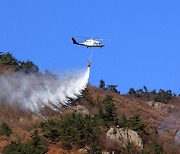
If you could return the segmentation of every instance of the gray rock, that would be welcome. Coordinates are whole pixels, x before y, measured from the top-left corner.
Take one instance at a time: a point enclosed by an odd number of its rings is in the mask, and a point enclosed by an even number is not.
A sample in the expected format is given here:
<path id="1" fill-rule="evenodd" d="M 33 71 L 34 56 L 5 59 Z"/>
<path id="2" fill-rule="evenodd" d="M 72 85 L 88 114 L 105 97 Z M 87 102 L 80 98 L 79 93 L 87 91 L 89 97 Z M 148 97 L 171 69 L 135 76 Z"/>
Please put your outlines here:
<path id="1" fill-rule="evenodd" d="M 70 112 L 77 114 L 85 115 L 89 115 L 89 110 L 85 108 L 85 107 L 81 105 L 76 105 L 78 106 L 73 106 L 70 110 Z"/>
<path id="2" fill-rule="evenodd" d="M 143 149 L 143 144 L 142 140 L 139 136 L 138 133 L 132 130 L 128 130 L 123 128 L 111 128 L 107 131 L 106 136 L 107 138 L 111 140 L 113 140 L 119 142 L 120 147 L 122 144 L 125 148 L 127 146 L 128 142 L 132 143 L 135 146 L 141 148 L 139 149 Z"/>
<path id="3" fill-rule="evenodd" d="M 153 101 L 150 101 L 146 102 L 149 106 L 154 106 L 155 102 Z"/>
<path id="4" fill-rule="evenodd" d="M 155 109 L 160 110 L 162 110 L 164 108 L 165 104 L 158 102 L 157 101 L 154 105 Z"/>
<path id="5" fill-rule="evenodd" d="M 148 101 L 149 102 L 145 102 L 150 106 L 154 106 L 153 107 L 158 110 L 162 110 L 164 107 L 166 105 L 160 102 Z"/>

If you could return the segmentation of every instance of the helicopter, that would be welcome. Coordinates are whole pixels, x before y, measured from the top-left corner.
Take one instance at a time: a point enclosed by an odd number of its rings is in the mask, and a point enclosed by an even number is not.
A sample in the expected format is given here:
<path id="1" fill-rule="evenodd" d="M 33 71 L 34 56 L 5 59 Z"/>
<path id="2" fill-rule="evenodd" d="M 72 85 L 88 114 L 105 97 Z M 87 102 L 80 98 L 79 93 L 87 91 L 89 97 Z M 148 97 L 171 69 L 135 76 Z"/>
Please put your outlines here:
<path id="1" fill-rule="evenodd" d="M 99 40 L 103 40 L 101 39 L 89 38 L 83 42 L 78 42 L 72 37 L 73 44 L 85 46 L 88 48 L 89 47 L 101 47 L 101 48 L 105 45 L 98 41 Z"/>

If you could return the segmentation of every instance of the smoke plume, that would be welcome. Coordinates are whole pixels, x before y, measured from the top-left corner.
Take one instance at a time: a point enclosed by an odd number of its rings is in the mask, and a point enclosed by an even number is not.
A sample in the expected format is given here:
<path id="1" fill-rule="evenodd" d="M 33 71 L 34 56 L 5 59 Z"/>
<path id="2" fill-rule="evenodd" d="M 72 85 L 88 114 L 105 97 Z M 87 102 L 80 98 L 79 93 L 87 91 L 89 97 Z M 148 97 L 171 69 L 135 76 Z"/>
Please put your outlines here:
<path id="1" fill-rule="evenodd" d="M 16 106 L 26 111 L 30 111 L 35 113 L 39 113 L 44 107 L 49 107 L 54 110 L 57 110 L 57 108 L 61 108 L 63 104 L 64 105 L 68 105 L 70 99 L 77 99 L 77 98 L 86 87 L 88 81 L 90 70 L 89 66 L 88 68 L 77 72 L 74 74 L 70 74 L 63 77 L 56 77 L 56 78 L 51 76 L 41 75 L 29 74 L 29 75 L 22 73 L 18 72 L 9 74 L 5 74 L 0 76 L 0 99 L 1 101 L 13 106 Z"/>
<path id="2" fill-rule="evenodd" d="M 178 130 L 177 134 L 176 132 L 175 141 L 176 143 L 180 144 L 180 130 Z"/>

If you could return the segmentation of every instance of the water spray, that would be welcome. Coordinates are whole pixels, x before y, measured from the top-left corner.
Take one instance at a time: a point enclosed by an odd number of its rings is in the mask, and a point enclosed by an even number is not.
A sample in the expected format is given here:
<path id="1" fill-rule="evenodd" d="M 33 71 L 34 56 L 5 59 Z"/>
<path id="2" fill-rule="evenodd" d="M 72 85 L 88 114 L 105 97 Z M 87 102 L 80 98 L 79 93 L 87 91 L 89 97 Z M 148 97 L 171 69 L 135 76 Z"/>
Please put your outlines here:
<path id="1" fill-rule="evenodd" d="M 33 112 L 37 114 L 45 107 L 49 107 L 54 110 L 56 110 L 60 108 L 64 105 L 69 105 L 70 103 L 70 99 L 77 99 L 79 95 L 80 96 L 82 91 L 86 88 L 88 81 L 90 72 L 90 68 L 88 66 L 88 68 L 81 70 L 75 72 L 77 73 L 66 75 L 66 76 L 62 78 L 58 77 L 58 78 L 51 77 L 44 75 L 26 74 L 18 72 L 9 74 L 5 74 L 0 76 L 0 100 L 12 106 L 16 106 L 25 111 L 29 111 Z"/>

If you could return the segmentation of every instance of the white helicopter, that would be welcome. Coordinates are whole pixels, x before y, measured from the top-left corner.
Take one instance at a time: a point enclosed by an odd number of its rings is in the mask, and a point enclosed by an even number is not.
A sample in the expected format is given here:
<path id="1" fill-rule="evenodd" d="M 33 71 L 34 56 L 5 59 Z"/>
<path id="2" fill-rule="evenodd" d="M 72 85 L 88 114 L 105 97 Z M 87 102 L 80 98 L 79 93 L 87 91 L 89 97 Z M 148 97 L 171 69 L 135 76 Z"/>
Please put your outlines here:
<path id="1" fill-rule="evenodd" d="M 78 42 L 72 37 L 73 44 L 85 46 L 88 48 L 89 47 L 101 47 L 101 48 L 105 45 L 100 42 L 96 40 L 104 40 L 102 39 L 89 38 L 83 42 Z"/>

